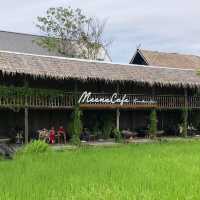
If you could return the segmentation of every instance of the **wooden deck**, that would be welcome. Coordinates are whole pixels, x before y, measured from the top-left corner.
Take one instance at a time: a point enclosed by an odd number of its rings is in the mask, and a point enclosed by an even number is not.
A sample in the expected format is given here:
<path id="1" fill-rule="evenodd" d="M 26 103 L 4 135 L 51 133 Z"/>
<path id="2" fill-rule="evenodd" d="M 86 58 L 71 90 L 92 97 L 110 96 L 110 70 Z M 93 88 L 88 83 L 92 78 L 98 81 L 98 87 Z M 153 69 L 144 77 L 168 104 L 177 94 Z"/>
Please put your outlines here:
<path id="1" fill-rule="evenodd" d="M 161 109 L 179 109 L 183 108 L 187 105 L 188 108 L 195 109 L 200 109 L 200 96 L 188 96 L 186 99 L 184 95 L 180 96 L 170 95 L 154 95 L 156 96 L 148 95 L 141 95 L 129 94 L 125 97 L 130 101 L 121 105 L 118 103 L 114 104 L 110 103 L 83 103 L 79 105 L 84 109 L 113 109 L 117 108 L 124 109 L 133 109 L 150 108 L 155 107 Z M 0 98 L 0 108 L 23 108 L 28 107 L 26 108 L 41 109 L 72 109 L 75 104 L 77 104 L 81 94 L 65 93 L 64 95 L 57 97 L 50 97 L 28 96 L 18 96 L 20 97 L 12 96 L 7 97 L 2 95 Z M 96 93 L 92 94 L 92 98 L 109 98 L 113 94 Z M 123 95 L 118 95 L 118 97 L 123 97 Z"/>

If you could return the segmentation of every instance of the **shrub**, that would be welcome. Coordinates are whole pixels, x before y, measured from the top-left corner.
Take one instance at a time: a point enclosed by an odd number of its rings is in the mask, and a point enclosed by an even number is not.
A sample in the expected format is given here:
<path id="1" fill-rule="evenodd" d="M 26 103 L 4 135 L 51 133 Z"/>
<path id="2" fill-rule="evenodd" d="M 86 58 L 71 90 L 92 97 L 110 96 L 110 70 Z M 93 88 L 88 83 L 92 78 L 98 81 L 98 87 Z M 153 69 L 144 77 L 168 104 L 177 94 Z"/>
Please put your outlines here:
<path id="1" fill-rule="evenodd" d="M 116 142 L 121 142 L 122 141 L 122 137 L 121 133 L 119 129 L 115 128 L 114 131 L 114 137 Z"/>
<path id="2" fill-rule="evenodd" d="M 83 127 L 81 118 L 82 116 L 82 111 L 80 111 L 79 105 L 76 105 L 74 108 L 74 110 L 72 114 L 70 125 L 71 138 L 70 142 L 75 145 L 79 145 L 80 143 L 80 135 Z"/>
<path id="3" fill-rule="evenodd" d="M 70 138 L 70 143 L 74 145 L 78 145 L 77 146 L 81 144 L 80 137 L 79 137 L 76 135 L 72 135 L 71 140 Z"/>
<path id="4" fill-rule="evenodd" d="M 149 132 L 150 138 L 155 138 L 156 137 L 157 129 L 157 117 L 156 110 L 155 109 L 151 111 L 150 118 L 150 123 Z"/>
<path id="5" fill-rule="evenodd" d="M 114 122 L 113 124 L 114 119 L 112 113 L 105 113 L 104 117 L 103 115 L 102 126 L 102 130 L 103 138 L 105 138 L 105 139 L 109 138 L 112 130 L 114 126 Z"/>
<path id="6" fill-rule="evenodd" d="M 100 128 L 100 124 L 97 118 L 94 122 L 94 125 L 92 129 L 93 134 L 97 137 L 99 134 L 100 130 L 99 126 Z"/>
<path id="7" fill-rule="evenodd" d="M 43 141 L 39 140 L 36 140 L 30 143 L 25 146 L 24 151 L 26 153 L 42 153 L 46 152 L 49 148 L 48 144 Z"/>

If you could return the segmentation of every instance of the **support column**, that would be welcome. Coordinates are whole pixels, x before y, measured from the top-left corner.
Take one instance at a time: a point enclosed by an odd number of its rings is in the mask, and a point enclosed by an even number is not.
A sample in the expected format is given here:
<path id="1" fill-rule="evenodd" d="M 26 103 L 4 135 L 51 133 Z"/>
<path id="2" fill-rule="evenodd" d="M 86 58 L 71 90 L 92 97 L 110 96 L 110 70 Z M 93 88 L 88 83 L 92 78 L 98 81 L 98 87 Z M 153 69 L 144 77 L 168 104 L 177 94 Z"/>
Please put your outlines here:
<path id="1" fill-rule="evenodd" d="M 117 108 L 116 113 L 116 127 L 118 131 L 120 127 L 120 113 L 119 108 Z"/>
<path id="2" fill-rule="evenodd" d="M 156 87 L 152 86 L 152 96 L 154 97 L 156 93 L 155 88 Z"/>
<path id="3" fill-rule="evenodd" d="M 78 92 L 78 84 L 76 79 L 74 85 L 74 90 L 77 95 Z"/>
<path id="4" fill-rule="evenodd" d="M 29 133 L 27 132 L 29 132 L 28 123 L 28 110 L 27 97 L 25 96 L 26 97 L 25 100 L 26 98 L 25 103 L 24 118 L 24 128 L 25 126 L 24 134 L 25 144 L 29 143 L 28 142 L 28 137 Z M 29 84 L 27 76 L 25 76 L 24 79 L 24 87 L 27 88 L 29 87 Z"/>
<path id="5" fill-rule="evenodd" d="M 116 127 L 118 131 L 120 127 L 120 113 L 119 108 L 117 108 L 116 113 Z M 118 95 L 119 93 L 119 84 L 117 81 L 117 87 L 116 85 L 117 93 Z"/>
<path id="6" fill-rule="evenodd" d="M 184 119 L 186 131 L 186 137 L 188 133 L 187 134 L 188 122 L 188 92 L 186 87 L 184 90 L 185 104 L 185 109 L 184 107 L 185 110 Z"/>
<path id="7" fill-rule="evenodd" d="M 76 106 L 78 103 L 78 85 L 77 80 L 75 80 L 74 87 L 75 101 L 75 105 L 72 106 Z"/>
<path id="8" fill-rule="evenodd" d="M 28 125 L 28 109 L 26 106 L 25 111 L 25 122 L 24 120 L 25 126 L 25 144 L 29 143 L 28 142 L 28 137 L 29 133 L 28 135 L 29 130 Z"/>
<path id="9" fill-rule="evenodd" d="M 186 87 L 184 90 L 185 104 L 185 108 L 188 108 L 188 92 Z"/>

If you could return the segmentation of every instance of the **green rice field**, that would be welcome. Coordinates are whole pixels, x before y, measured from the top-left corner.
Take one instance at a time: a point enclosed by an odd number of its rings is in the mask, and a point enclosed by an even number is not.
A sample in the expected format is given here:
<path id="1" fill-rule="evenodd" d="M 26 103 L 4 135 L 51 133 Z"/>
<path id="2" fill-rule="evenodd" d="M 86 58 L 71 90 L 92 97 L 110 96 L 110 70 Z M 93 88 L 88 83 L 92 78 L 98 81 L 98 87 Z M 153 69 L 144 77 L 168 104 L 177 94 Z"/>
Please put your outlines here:
<path id="1" fill-rule="evenodd" d="M 163 200 L 200 200 L 200 141 L 178 141 L 176 142 L 168 142 L 148 144 L 143 144 L 121 145 L 118 147 L 111 147 L 107 148 L 99 147 L 83 147 L 75 150 L 57 151 L 53 150 L 46 153 L 36 154 L 19 154 L 12 160 L 0 160 L 0 200 L 46 200 L 66 200 L 70 199 L 105 200 Z"/>

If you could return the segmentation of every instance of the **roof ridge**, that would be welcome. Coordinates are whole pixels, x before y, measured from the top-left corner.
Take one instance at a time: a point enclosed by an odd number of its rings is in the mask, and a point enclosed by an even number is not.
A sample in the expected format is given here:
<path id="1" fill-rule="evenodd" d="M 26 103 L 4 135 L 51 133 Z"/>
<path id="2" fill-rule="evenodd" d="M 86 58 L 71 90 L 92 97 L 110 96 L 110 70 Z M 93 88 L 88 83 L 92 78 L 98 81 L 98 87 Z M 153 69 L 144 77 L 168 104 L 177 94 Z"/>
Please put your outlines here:
<path id="1" fill-rule="evenodd" d="M 160 54 L 158 53 L 163 54 L 173 54 L 181 56 L 192 56 L 200 58 L 200 55 L 193 54 L 189 53 L 188 54 L 186 53 L 173 52 L 169 52 L 159 51 L 154 50 L 140 49 L 141 53 L 143 51 L 145 51 L 153 53 L 157 53 Z"/>
<path id="2" fill-rule="evenodd" d="M 187 69 L 171 67 L 159 66 L 143 65 L 130 64 L 122 63 L 117 63 L 106 61 L 90 60 L 77 58 L 73 58 L 57 56 L 41 55 L 37 54 L 25 53 L 20 52 L 6 51 L 0 50 L 0 53 L 4 53 L 20 55 L 31 56 L 47 58 L 53 58 L 63 60 L 75 61 L 84 62 L 102 64 L 106 64 L 119 65 L 133 67 L 133 66 L 137 67 L 150 68 L 159 69 L 157 68 L 173 70 L 188 71 L 197 71 L 193 69 Z"/>
<path id="3" fill-rule="evenodd" d="M 9 31 L 4 30 L 0 30 L 0 32 L 4 33 L 8 33 L 22 35 L 34 36 L 39 37 L 45 37 L 45 35 L 40 34 L 42 35 L 30 33 L 21 32 Z"/>

